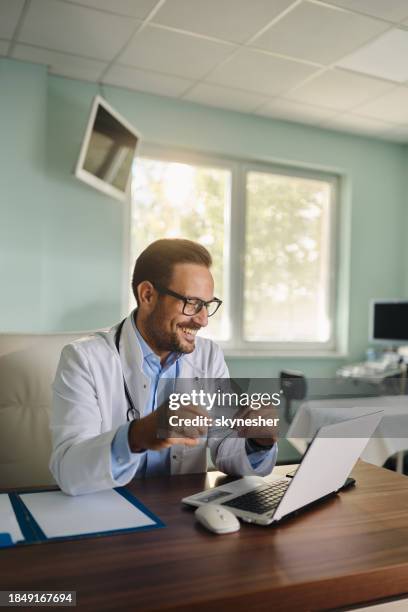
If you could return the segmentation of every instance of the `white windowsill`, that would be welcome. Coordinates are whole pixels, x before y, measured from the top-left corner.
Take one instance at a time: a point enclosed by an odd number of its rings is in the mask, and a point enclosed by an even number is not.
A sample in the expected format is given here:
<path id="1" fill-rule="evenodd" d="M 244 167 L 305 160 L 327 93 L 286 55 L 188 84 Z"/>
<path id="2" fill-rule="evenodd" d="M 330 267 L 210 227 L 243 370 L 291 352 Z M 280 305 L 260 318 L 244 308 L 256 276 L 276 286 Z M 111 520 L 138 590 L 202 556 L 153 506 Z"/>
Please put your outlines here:
<path id="1" fill-rule="evenodd" d="M 229 359 L 236 359 L 249 358 L 254 359 L 275 358 L 320 359 L 322 358 L 327 359 L 344 359 L 349 356 L 344 352 L 334 351 L 316 351 L 312 352 L 298 351 L 294 350 L 290 351 L 252 350 L 224 348 L 223 351 L 224 356 Z"/>

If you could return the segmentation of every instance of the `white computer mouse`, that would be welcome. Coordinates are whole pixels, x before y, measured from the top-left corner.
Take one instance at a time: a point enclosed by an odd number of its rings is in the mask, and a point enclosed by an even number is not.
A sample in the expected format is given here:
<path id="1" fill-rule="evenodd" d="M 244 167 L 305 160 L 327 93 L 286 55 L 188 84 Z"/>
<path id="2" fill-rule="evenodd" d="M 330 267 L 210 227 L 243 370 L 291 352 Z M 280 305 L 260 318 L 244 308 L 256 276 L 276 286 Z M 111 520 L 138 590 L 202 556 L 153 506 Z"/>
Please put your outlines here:
<path id="1" fill-rule="evenodd" d="M 195 515 L 199 523 L 200 523 L 207 529 L 217 534 L 226 534 L 235 532 L 240 529 L 240 523 L 235 515 L 223 506 L 217 504 L 209 503 L 201 506 L 195 511 Z"/>

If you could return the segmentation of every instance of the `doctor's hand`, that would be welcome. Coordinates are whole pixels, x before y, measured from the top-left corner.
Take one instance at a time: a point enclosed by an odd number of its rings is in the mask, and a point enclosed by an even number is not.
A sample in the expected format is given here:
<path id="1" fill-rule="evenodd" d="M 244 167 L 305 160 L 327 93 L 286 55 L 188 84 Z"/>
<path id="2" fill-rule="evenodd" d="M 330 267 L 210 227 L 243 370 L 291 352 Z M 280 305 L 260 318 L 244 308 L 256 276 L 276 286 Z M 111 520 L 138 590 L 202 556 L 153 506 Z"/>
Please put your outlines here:
<path id="1" fill-rule="evenodd" d="M 237 416 L 251 421 L 248 425 L 237 427 L 238 436 L 254 440 L 258 446 L 269 448 L 278 441 L 279 429 L 279 419 L 277 411 L 273 405 L 263 407 L 259 409 L 246 408 L 239 412 Z"/>
<path id="2" fill-rule="evenodd" d="M 131 452 L 141 452 L 145 450 L 161 450 L 174 445 L 183 445 L 193 447 L 198 445 L 201 437 L 206 436 L 207 430 L 206 421 L 209 417 L 207 411 L 192 405 L 180 407 L 177 411 L 170 411 L 166 402 L 146 417 L 132 421 L 129 428 L 128 437 L 129 445 Z"/>

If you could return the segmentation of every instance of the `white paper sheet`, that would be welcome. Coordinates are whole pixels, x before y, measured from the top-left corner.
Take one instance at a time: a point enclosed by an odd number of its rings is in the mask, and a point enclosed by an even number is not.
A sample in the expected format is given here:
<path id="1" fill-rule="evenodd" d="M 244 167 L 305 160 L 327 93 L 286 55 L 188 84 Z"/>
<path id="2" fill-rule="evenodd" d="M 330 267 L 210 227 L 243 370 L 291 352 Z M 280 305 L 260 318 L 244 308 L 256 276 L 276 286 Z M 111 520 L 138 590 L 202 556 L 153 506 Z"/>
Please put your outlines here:
<path id="1" fill-rule="evenodd" d="M 87 495 L 69 496 L 60 491 L 20 494 L 21 499 L 27 507 L 42 530 L 48 538 L 68 536 L 153 525 L 156 522 L 114 490 L 109 490 Z"/>
<path id="2" fill-rule="evenodd" d="M 10 536 L 13 542 L 14 543 L 21 540 L 25 540 L 18 523 L 9 497 L 7 494 L 0 494 L 0 533 L 9 533 Z"/>

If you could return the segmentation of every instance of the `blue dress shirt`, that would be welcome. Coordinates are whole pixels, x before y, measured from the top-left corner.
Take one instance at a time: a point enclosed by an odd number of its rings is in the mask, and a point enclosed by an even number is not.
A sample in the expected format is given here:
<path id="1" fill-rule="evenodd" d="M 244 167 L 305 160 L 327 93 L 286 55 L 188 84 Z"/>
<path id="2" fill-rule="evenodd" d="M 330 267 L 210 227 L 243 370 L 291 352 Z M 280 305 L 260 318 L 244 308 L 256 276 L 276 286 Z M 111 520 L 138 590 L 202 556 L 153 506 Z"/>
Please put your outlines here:
<path id="1" fill-rule="evenodd" d="M 111 461 L 112 475 L 115 480 L 127 481 L 131 479 L 136 466 L 136 471 L 133 477 L 138 478 L 148 476 L 170 473 L 170 448 L 159 451 L 150 450 L 139 453 L 132 453 L 129 448 L 128 433 L 130 422 L 128 422 L 118 428 L 111 445 Z M 162 367 L 159 357 L 152 350 L 143 338 L 137 328 L 133 316 L 132 321 L 136 337 L 142 351 L 143 363 L 142 370 L 150 379 L 150 392 L 144 412 L 145 416 L 161 405 L 173 390 L 174 381 L 179 375 L 181 353 L 171 353 Z M 250 440 L 246 440 L 246 450 L 252 467 L 257 468 L 270 452 L 276 452 L 275 448 L 263 450 L 254 450 Z M 165 395 L 159 398 L 157 392 L 160 379 L 168 379 L 168 385 L 165 380 L 160 386 L 160 396 Z"/>

